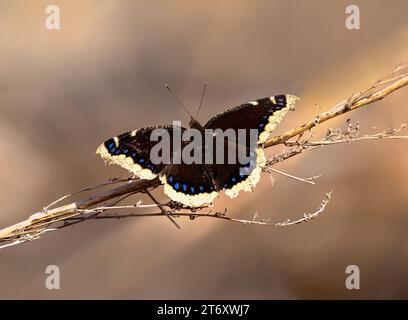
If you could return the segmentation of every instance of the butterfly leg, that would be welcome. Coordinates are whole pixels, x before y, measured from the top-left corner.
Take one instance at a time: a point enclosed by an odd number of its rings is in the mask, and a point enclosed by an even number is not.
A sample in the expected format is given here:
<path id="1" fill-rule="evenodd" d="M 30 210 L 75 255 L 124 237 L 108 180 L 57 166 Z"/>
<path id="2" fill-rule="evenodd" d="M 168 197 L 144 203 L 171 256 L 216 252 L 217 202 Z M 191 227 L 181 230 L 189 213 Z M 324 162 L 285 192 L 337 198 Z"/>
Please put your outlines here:
<path id="1" fill-rule="evenodd" d="M 157 204 L 157 205 L 163 214 L 168 217 L 171 222 L 179 229 L 181 229 L 181 228 L 177 222 L 174 219 L 163 207 L 163 205 L 158 202 L 153 196 L 149 190 L 145 189 L 146 194 L 148 195 L 155 204 Z"/>

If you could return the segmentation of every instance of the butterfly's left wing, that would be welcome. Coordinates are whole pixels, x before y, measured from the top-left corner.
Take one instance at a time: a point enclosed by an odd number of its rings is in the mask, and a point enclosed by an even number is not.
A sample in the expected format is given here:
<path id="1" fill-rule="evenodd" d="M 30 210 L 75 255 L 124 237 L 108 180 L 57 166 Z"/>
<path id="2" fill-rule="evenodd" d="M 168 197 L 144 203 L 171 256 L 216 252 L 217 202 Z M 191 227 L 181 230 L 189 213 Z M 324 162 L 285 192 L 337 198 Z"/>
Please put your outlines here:
<path id="1" fill-rule="evenodd" d="M 236 197 L 241 190 L 250 191 L 258 183 L 262 169 L 266 162 L 263 150 L 260 145 L 266 141 L 269 135 L 281 121 L 288 111 L 293 109 L 294 105 L 299 98 L 292 95 L 278 95 L 252 101 L 230 109 L 217 115 L 210 119 L 204 127 L 207 129 L 223 129 L 221 130 L 234 129 L 237 133 L 238 129 L 245 129 L 247 138 L 245 146 L 240 146 L 241 141 L 237 139 L 235 142 L 238 148 L 238 153 L 245 152 L 247 156 L 251 154 L 251 159 L 250 163 L 244 164 L 212 164 L 211 169 L 214 174 L 214 179 L 219 190 L 225 190 L 227 195 L 232 198 Z M 250 132 L 251 128 L 257 130 L 258 138 L 257 144 L 253 145 L 249 143 Z M 224 146 L 226 152 L 228 146 Z"/>

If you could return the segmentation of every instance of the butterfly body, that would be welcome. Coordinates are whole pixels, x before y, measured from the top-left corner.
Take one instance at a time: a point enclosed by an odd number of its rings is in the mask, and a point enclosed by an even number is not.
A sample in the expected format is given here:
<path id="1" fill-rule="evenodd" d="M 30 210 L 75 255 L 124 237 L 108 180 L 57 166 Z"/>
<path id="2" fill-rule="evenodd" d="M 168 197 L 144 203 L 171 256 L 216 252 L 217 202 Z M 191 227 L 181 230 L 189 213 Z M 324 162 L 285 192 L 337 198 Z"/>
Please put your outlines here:
<path id="1" fill-rule="evenodd" d="M 210 153 L 208 159 L 203 151 L 199 163 L 190 163 L 184 160 L 180 162 L 175 161 L 175 154 L 184 152 L 192 142 L 188 139 L 182 141 L 179 147 L 173 147 L 177 131 L 184 135 L 188 129 L 169 125 L 143 128 L 123 133 L 116 137 L 109 139 L 99 146 L 97 153 L 109 164 L 117 164 L 131 172 L 134 176 L 144 179 L 152 179 L 158 176 L 164 187 L 164 192 L 173 200 L 190 207 L 197 207 L 205 203 L 210 203 L 216 198 L 220 191 L 224 191 L 232 198 L 236 197 L 240 191 L 251 191 L 259 181 L 262 170 L 266 162 L 262 145 L 287 112 L 292 109 L 299 98 L 291 95 L 277 95 L 249 102 L 227 110 L 213 117 L 204 126 L 191 116 L 189 127 L 198 131 L 202 137 L 196 143 L 205 148 L 206 138 L 213 139 L 215 143 L 220 134 L 229 130 L 235 133 L 240 130 L 249 135 L 251 130 L 256 132 L 256 139 L 255 144 L 248 144 L 248 138 L 244 141 L 237 138 L 226 140 L 222 137 L 217 142 L 221 141 L 213 153 Z M 155 163 L 151 155 L 157 141 L 152 141 L 151 137 L 154 130 L 162 131 L 169 134 L 172 149 L 169 163 Z M 234 150 L 236 158 L 247 156 L 249 160 L 245 162 L 229 162 L 230 149 Z M 207 131 L 211 132 L 210 136 Z"/>
<path id="2" fill-rule="evenodd" d="M 189 127 L 193 129 L 196 129 L 202 132 L 204 132 L 205 128 L 195 119 L 192 117 L 191 116 L 189 123 Z"/>

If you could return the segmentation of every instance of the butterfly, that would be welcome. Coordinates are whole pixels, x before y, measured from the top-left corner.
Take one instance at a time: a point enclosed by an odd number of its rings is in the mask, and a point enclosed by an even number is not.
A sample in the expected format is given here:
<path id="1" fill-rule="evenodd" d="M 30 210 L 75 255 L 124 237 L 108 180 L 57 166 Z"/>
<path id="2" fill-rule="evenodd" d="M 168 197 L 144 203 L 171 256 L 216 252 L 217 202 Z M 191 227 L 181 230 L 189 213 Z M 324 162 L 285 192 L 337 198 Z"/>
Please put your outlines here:
<path id="1" fill-rule="evenodd" d="M 164 186 L 164 192 L 172 200 L 189 207 L 198 207 L 206 203 L 212 203 L 222 190 L 230 197 L 235 198 L 242 191 L 251 191 L 259 181 L 266 160 L 262 146 L 270 134 L 282 120 L 289 110 L 293 110 L 295 103 L 300 99 L 293 95 L 275 95 L 246 103 L 229 109 L 214 116 L 203 126 L 191 116 L 189 127 L 194 128 L 202 132 L 209 130 L 256 130 L 257 140 L 254 146 L 242 145 L 242 141 L 236 139 L 232 143 L 228 141 L 224 142 L 223 148 L 225 152 L 234 143 L 242 148 L 237 148 L 237 153 L 243 153 L 251 155 L 250 161 L 246 163 L 231 163 L 226 162 L 198 163 L 155 163 L 151 157 L 151 152 L 157 143 L 151 139 L 152 131 L 159 129 L 169 133 L 171 144 L 174 131 L 178 129 L 182 132 L 188 130 L 182 127 L 177 128 L 173 125 L 150 126 L 123 133 L 107 140 L 99 146 L 96 152 L 104 159 L 107 164 L 116 164 L 127 170 L 140 179 L 153 179 L 158 177 Z M 220 149 L 216 149 L 213 155 L 215 159 Z M 180 148 L 186 148 L 187 144 L 185 140 Z"/>

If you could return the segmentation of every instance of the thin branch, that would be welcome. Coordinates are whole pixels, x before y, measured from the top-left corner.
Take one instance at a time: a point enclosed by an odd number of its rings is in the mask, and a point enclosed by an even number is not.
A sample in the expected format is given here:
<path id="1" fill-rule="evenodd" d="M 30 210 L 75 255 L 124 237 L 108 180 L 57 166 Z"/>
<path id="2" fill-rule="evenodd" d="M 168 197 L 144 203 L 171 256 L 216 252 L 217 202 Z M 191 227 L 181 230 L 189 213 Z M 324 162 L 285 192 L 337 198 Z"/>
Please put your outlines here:
<path id="1" fill-rule="evenodd" d="M 378 133 L 369 135 L 369 134 L 359 137 L 338 137 L 334 139 L 330 139 L 330 138 L 318 141 L 310 141 L 303 144 L 307 147 L 330 145 L 342 143 L 351 143 L 355 142 L 372 140 L 387 139 L 394 139 L 398 140 L 401 139 L 405 140 L 408 139 L 408 135 L 398 135 L 401 131 L 407 128 L 407 123 L 403 123 L 398 129 L 388 129 Z M 294 146 L 298 144 L 296 141 L 286 141 L 285 144 L 287 146 Z"/>
<path id="2" fill-rule="evenodd" d="M 310 221 L 316 218 L 324 211 L 332 196 L 332 190 L 326 194 L 325 199 L 321 203 L 317 210 L 311 213 L 304 213 L 302 218 L 292 221 L 288 219 L 283 222 L 272 223 L 269 219 L 259 219 L 259 215 L 255 214 L 252 220 L 234 218 L 226 215 L 226 210 L 223 212 L 214 212 L 210 211 L 206 213 L 196 212 L 198 213 L 190 212 L 179 212 L 175 213 L 169 212 L 165 213 L 161 212 L 145 213 L 116 214 L 110 214 L 98 215 L 86 220 L 92 219 L 97 220 L 133 218 L 138 217 L 161 217 L 171 215 L 174 217 L 187 217 L 194 221 L 197 218 L 208 218 L 219 219 L 234 222 L 245 224 L 245 225 L 250 224 L 279 227 L 288 226 Z M 78 217 L 68 218 L 74 220 L 79 220 L 84 218 Z M 122 209 L 122 207 L 118 207 L 117 209 Z"/>
<path id="3" fill-rule="evenodd" d="M 407 66 L 400 66 L 395 68 L 391 75 L 395 75 L 403 70 L 405 71 L 396 77 L 393 81 L 389 82 L 383 78 L 373 84 L 365 91 L 350 99 L 345 100 L 331 108 L 326 113 L 317 116 L 312 120 L 308 122 L 289 130 L 282 134 L 274 137 L 265 142 L 264 147 L 269 147 L 280 144 L 322 123 L 341 115 L 380 100 L 392 93 L 408 85 L 408 77 Z M 383 87 L 385 84 L 389 84 L 387 86 Z M 388 75 L 385 79 L 389 78 Z"/>
<path id="4" fill-rule="evenodd" d="M 321 175 L 313 176 L 314 177 L 302 178 L 298 177 L 284 172 L 277 169 L 273 168 L 269 166 L 266 166 L 264 170 L 265 171 L 271 174 L 273 172 L 275 172 L 289 178 L 306 183 L 314 185 L 317 184 L 312 180 L 314 180 L 321 177 Z"/>
<path id="5" fill-rule="evenodd" d="M 290 226 L 301 223 L 310 221 L 316 218 L 322 213 L 323 213 L 332 196 L 332 191 L 331 191 L 326 194 L 326 199 L 322 200 L 321 204 L 317 210 L 315 212 L 311 213 L 305 213 L 302 218 L 292 221 L 289 219 L 283 222 L 276 224 L 276 226 L 282 226 L 280 227 Z"/>
<path id="6" fill-rule="evenodd" d="M 274 155 L 268 160 L 264 170 L 268 172 L 272 169 L 272 166 L 276 164 L 298 155 L 306 151 L 311 151 L 325 146 L 348 143 L 349 144 L 356 142 L 384 139 L 408 140 L 408 136 L 404 135 L 400 135 L 400 132 L 408 128 L 407 124 L 403 123 L 399 128 L 395 129 L 391 128 L 375 134 L 360 136 L 362 137 L 357 137 L 359 133 L 359 127 L 358 123 L 354 126 L 349 124 L 347 130 L 343 131 L 340 129 L 329 129 L 326 135 L 326 137 L 318 141 L 310 141 L 311 137 L 307 137 L 303 139 L 291 140 L 284 142 L 285 146 L 290 147 L 282 152 Z"/>
<path id="7" fill-rule="evenodd" d="M 107 181 L 94 185 L 82 188 L 69 194 L 63 196 L 58 199 L 47 205 L 43 208 L 43 211 L 46 211 L 57 204 L 68 198 L 81 193 L 95 190 L 103 187 L 109 185 L 116 184 L 127 181 L 136 180 L 131 178 L 124 179 L 116 178 L 112 178 Z"/>
<path id="8" fill-rule="evenodd" d="M 170 214 L 168 214 L 166 210 L 165 210 L 163 205 L 159 203 L 147 189 L 145 191 L 150 198 L 157 206 L 161 211 L 176 227 L 176 228 L 181 229 L 181 228 L 178 224 L 173 218 Z"/>

